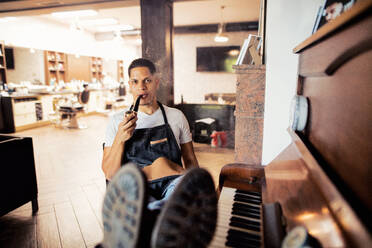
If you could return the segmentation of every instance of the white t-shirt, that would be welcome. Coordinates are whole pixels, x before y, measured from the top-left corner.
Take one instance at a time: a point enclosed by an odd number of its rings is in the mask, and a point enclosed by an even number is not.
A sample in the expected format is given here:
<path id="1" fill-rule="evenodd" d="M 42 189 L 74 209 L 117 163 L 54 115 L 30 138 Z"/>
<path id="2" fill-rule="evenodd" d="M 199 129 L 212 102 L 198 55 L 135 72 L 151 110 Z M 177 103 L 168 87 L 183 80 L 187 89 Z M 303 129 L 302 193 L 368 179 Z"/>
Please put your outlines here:
<path id="1" fill-rule="evenodd" d="M 184 144 L 192 141 L 192 137 L 187 119 L 184 115 L 180 110 L 163 105 L 166 115 L 169 124 L 172 130 L 177 142 L 177 143 L 180 148 L 180 144 Z M 146 128 L 150 128 L 158 126 L 165 124 L 160 106 L 153 114 L 149 115 L 145 113 L 139 111 L 137 114 L 138 119 L 136 123 L 136 129 Z M 128 108 L 113 115 L 110 119 L 106 130 L 105 147 L 111 147 L 118 129 L 118 125 L 123 121 L 124 115 Z"/>

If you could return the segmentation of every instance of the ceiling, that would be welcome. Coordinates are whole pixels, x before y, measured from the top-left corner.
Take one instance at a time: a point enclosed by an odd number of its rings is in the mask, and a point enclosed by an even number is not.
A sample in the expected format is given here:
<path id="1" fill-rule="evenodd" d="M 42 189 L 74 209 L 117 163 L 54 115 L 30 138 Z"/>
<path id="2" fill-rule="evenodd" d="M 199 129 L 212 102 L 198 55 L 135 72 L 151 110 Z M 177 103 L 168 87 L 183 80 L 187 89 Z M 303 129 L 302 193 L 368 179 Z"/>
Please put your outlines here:
<path id="1" fill-rule="evenodd" d="M 47 21 L 51 21 L 70 26 L 73 23 L 88 32 L 95 33 L 99 33 L 99 26 L 84 26 L 79 24 L 80 21 L 85 20 L 108 18 L 115 18 L 120 25 L 131 25 L 135 29 L 140 29 L 141 24 L 139 0 L 116 0 L 111 1 L 95 0 L 82 0 L 76 1 L 72 0 L 54 1 L 27 0 L 27 1 L 0 2 L 0 17 L 19 16 L 37 16 Z M 240 22 L 257 21 L 259 16 L 260 0 L 201 0 L 197 1 L 189 0 L 187 1 L 174 1 L 173 16 L 174 14 L 174 26 L 194 25 L 218 23 L 222 21 L 227 22 Z M 89 17 L 59 18 L 53 17 L 50 13 L 59 11 L 84 10 L 91 9 L 98 11 L 97 15 Z M 225 6 L 222 12 L 221 6 Z"/>

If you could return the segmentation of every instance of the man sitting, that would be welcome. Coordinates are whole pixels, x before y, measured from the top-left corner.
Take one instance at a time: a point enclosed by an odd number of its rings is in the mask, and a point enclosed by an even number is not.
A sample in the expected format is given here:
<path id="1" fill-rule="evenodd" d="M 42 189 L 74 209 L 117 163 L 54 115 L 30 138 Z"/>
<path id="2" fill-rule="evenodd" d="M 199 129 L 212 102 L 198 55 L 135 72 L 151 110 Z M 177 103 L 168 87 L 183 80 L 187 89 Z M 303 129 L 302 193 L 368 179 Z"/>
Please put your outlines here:
<path id="1" fill-rule="evenodd" d="M 104 238 L 102 245 L 106 248 L 113 247 L 149 247 L 151 242 L 151 247 L 205 247 L 211 239 L 215 229 L 217 214 L 216 204 L 217 200 L 213 180 L 207 171 L 199 168 L 193 148 L 191 136 L 187 120 L 181 111 L 163 105 L 157 101 L 156 94 L 159 87 L 159 79 L 155 76 L 156 70 L 154 65 L 151 61 L 144 59 L 135 59 L 128 68 L 130 93 L 139 101 L 139 111 L 129 111 L 125 110 L 114 115 L 110 120 L 107 130 L 102 165 L 107 180 L 111 180 L 104 199 L 103 210 Z"/>

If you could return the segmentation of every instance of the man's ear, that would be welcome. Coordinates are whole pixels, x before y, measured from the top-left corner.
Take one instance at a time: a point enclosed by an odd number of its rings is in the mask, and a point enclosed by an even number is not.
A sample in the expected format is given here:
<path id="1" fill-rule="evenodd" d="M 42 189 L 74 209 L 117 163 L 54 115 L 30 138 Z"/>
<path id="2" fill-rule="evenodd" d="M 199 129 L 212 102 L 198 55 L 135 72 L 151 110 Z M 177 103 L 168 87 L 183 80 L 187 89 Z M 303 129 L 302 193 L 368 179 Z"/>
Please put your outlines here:
<path id="1" fill-rule="evenodd" d="M 133 94 L 132 89 L 132 85 L 131 81 L 128 81 L 129 89 L 129 93 L 132 94 Z"/>
<path id="2" fill-rule="evenodd" d="M 158 76 L 157 75 L 155 76 L 156 88 L 158 89 L 160 84 L 160 80 Z"/>

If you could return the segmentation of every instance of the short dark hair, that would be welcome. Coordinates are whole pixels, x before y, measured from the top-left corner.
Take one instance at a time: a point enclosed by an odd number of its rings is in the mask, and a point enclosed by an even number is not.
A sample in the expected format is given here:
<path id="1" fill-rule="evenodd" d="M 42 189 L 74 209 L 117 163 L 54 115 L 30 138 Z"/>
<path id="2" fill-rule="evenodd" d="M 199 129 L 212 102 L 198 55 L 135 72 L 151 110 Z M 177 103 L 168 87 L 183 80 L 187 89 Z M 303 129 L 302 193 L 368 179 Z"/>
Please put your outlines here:
<path id="1" fill-rule="evenodd" d="M 154 63 L 147 59 L 141 58 L 140 58 L 132 61 L 128 68 L 128 74 L 130 78 L 130 71 L 135 68 L 138 67 L 147 67 L 152 75 L 153 74 L 157 71 L 156 70 Z"/>

